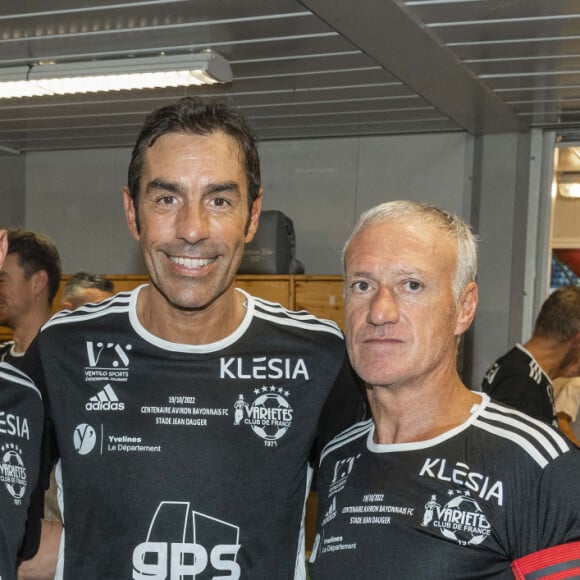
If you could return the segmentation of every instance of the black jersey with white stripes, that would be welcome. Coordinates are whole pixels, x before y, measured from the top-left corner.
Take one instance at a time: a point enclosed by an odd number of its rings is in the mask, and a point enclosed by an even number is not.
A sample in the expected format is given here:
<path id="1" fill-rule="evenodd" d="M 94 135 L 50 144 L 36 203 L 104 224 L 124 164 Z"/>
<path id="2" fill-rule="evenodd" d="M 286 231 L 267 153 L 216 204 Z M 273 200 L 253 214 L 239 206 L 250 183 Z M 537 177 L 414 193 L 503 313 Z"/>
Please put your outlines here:
<path id="1" fill-rule="evenodd" d="M 357 424 L 334 439 L 322 452 L 319 479 L 319 506 L 317 534 L 311 561 L 311 577 L 315 580 L 394 578 L 401 580 L 419 580 L 512 579 L 511 561 L 544 548 L 580 540 L 580 452 L 554 428 L 506 406 L 492 402 L 482 393 L 482 400 L 465 423 L 431 440 L 414 443 L 383 445 L 373 443 L 374 425 L 372 420 Z"/>
<path id="2" fill-rule="evenodd" d="M 15 343 L 12 341 L 8 341 L 0 344 L 0 362 L 4 362 L 10 364 L 16 368 L 20 368 L 24 354 L 23 352 L 15 352 Z"/>
<path id="3" fill-rule="evenodd" d="M 11 580 L 16 578 L 17 557 L 23 542 L 31 495 L 35 487 L 39 471 L 44 415 L 41 393 L 28 376 L 11 365 L 1 362 L 0 367 L 0 579 Z"/>
<path id="4" fill-rule="evenodd" d="M 553 388 L 550 379 L 530 352 L 520 344 L 516 344 L 511 350 L 497 360 L 487 371 L 482 382 L 482 391 L 488 394 L 494 400 L 511 406 L 535 418 L 557 426 L 555 414 Z"/>
<path id="5" fill-rule="evenodd" d="M 136 314 L 137 289 L 102 303 L 55 315 L 46 325 L 26 355 L 38 380 L 46 387 L 48 413 L 62 466 L 64 537 L 64 567 L 57 576 L 67 580 L 214 577 L 288 580 L 305 577 L 303 517 L 312 471 L 312 451 L 359 418 L 363 403 L 348 364 L 341 331 L 333 322 L 321 320 L 304 311 L 294 312 L 244 293 L 246 314 L 240 326 L 230 336 L 209 345 L 174 344 L 154 336 L 142 326 Z"/>

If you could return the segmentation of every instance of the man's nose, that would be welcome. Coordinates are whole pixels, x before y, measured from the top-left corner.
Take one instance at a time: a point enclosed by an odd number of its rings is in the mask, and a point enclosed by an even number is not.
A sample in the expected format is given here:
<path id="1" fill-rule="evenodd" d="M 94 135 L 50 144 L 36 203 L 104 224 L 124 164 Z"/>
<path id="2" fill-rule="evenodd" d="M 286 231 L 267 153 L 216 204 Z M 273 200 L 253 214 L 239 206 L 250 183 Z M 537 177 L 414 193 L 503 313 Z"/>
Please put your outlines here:
<path id="1" fill-rule="evenodd" d="M 399 310 L 395 295 L 391 289 L 385 286 L 380 286 L 371 301 L 367 319 L 368 322 L 373 325 L 380 325 L 394 323 L 399 320 Z"/>
<path id="2" fill-rule="evenodd" d="M 209 237 L 209 216 L 201 204 L 195 203 L 186 203 L 181 210 L 177 223 L 177 229 L 176 233 L 177 237 L 183 239 L 189 243 L 193 244 L 201 240 Z"/>

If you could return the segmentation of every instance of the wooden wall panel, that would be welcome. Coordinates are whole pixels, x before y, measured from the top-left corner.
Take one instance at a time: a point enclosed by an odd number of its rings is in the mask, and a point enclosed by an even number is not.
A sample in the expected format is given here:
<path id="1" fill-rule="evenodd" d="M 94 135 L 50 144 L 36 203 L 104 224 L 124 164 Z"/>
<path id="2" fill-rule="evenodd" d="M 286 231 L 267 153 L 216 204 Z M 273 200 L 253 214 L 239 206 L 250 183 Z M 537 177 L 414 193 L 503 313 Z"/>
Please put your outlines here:
<path id="1" fill-rule="evenodd" d="M 299 310 L 304 309 L 309 311 L 319 317 L 329 319 L 335 321 L 342 329 L 344 326 L 344 316 L 343 309 L 344 305 L 343 294 L 343 280 L 341 276 L 296 276 L 295 285 L 295 309 Z"/>
<path id="2" fill-rule="evenodd" d="M 343 311 L 343 288 L 342 277 L 334 275 L 322 276 L 296 275 L 241 275 L 236 278 L 236 285 L 254 295 L 275 302 L 279 303 L 288 308 L 296 310 L 305 309 L 320 317 L 333 320 L 342 327 L 344 322 Z M 107 275 L 114 282 L 115 292 L 128 291 L 148 281 L 148 277 L 144 275 Z M 62 288 L 71 275 L 63 275 L 60 288 L 54 300 L 54 312 L 58 311 L 61 306 Z M 11 336 L 10 329 L 0 326 L 0 342 L 9 340 Z"/>

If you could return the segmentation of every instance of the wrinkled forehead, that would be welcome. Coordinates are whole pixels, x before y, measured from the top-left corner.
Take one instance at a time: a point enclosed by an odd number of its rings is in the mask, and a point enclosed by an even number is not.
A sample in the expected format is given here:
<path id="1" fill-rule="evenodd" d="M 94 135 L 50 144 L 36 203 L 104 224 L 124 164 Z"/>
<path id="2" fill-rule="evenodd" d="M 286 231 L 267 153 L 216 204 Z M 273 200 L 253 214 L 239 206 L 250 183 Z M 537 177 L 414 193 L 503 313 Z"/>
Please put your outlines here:
<path id="1" fill-rule="evenodd" d="M 408 216 L 382 216 L 357 225 L 345 248 L 345 259 L 356 248 L 360 245 L 370 243 L 374 240 L 378 243 L 387 241 L 391 243 L 398 241 L 401 237 L 408 238 L 423 238 L 433 241 L 447 237 L 438 224 L 425 220 L 420 216 L 410 215 Z"/>
<path id="2" fill-rule="evenodd" d="M 361 268 L 384 268 L 392 266 L 399 268 L 415 269 L 427 271 L 433 269 L 454 271 L 456 263 L 456 242 L 436 224 L 412 217 L 385 219 L 367 224 L 355 233 L 346 249 L 344 257 L 344 268 L 347 275 Z"/>

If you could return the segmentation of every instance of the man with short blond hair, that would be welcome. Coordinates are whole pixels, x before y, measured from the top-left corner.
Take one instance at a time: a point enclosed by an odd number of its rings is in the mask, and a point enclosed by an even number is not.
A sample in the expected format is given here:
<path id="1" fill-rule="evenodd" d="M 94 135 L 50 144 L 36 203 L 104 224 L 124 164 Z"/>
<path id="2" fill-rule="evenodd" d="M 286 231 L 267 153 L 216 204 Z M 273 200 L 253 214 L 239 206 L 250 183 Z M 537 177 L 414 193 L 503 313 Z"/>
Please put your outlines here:
<path id="1" fill-rule="evenodd" d="M 457 372 L 457 341 L 474 320 L 478 299 L 476 241 L 467 224 L 454 215 L 426 203 L 403 201 L 382 204 L 364 213 L 344 249 L 346 345 L 354 368 L 365 382 L 373 418 L 351 427 L 332 440 L 322 452 L 319 472 L 317 533 L 311 559 L 312 580 L 395 578 L 399 580 L 506 580 L 546 569 L 572 570 L 580 550 L 580 452 L 556 429 L 467 388 Z"/>

